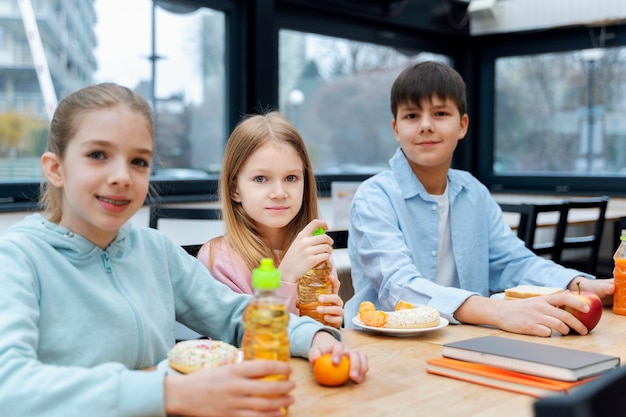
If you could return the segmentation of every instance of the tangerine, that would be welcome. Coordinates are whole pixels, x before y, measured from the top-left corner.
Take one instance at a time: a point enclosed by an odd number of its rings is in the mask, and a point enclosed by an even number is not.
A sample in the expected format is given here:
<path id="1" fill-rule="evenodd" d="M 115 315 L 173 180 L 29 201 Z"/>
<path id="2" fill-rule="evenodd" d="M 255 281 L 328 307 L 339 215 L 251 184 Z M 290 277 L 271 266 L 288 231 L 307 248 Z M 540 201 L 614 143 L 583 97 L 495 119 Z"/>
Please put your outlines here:
<path id="1" fill-rule="evenodd" d="M 343 356 L 338 366 L 332 362 L 332 354 L 324 354 L 315 361 L 313 365 L 313 374 L 316 381 L 320 384 L 326 386 L 337 386 L 342 385 L 349 380 L 350 361 L 347 356 Z"/>
<path id="2" fill-rule="evenodd" d="M 396 311 L 404 309 L 409 309 L 413 308 L 413 305 L 410 303 L 405 301 L 399 300 L 395 308 Z"/>

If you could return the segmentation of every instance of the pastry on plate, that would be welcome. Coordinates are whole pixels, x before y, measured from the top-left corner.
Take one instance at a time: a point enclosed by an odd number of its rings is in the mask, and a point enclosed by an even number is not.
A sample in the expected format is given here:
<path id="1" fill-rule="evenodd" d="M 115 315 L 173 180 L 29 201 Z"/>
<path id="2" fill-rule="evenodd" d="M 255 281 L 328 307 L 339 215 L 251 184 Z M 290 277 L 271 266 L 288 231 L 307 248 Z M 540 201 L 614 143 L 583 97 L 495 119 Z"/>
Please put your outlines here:
<path id="1" fill-rule="evenodd" d="M 239 352 L 236 347 L 224 342 L 214 340 L 200 339 L 178 342 L 170 351 L 168 355 L 169 367 L 182 373 L 189 373 L 206 368 L 212 368 L 229 364 L 235 364 L 238 360 Z"/>

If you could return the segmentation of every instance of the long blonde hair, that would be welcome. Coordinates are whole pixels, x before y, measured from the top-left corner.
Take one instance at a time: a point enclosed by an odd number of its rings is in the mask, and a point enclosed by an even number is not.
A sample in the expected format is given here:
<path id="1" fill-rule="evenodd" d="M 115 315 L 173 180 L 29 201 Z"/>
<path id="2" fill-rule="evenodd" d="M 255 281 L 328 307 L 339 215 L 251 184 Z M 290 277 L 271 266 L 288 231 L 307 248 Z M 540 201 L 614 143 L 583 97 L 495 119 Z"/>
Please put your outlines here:
<path id="1" fill-rule="evenodd" d="M 272 111 L 265 114 L 248 115 L 237 125 L 230 136 L 226 146 L 220 180 L 220 192 L 226 235 L 231 246 L 239 254 L 250 269 L 256 268 L 263 257 L 273 257 L 272 248 L 256 227 L 253 220 L 246 214 L 241 204 L 234 201 L 231 197 L 231 193 L 235 188 L 238 173 L 251 154 L 267 143 L 286 144 L 292 147 L 298 154 L 303 164 L 304 184 L 302 207 L 294 219 L 288 224 L 282 248 L 276 248 L 286 252 L 296 236 L 309 222 L 318 217 L 317 188 L 309 156 L 302 137 L 291 123 L 277 111 Z M 214 240 L 210 246 L 210 259 L 213 264 Z"/>
<path id="2" fill-rule="evenodd" d="M 151 135 L 153 137 L 153 125 L 150 105 L 142 96 L 126 87 L 111 83 L 103 83 L 81 88 L 61 100 L 54 113 L 50 126 L 47 143 L 47 151 L 55 154 L 63 161 L 68 144 L 78 130 L 81 116 L 88 112 L 110 108 L 120 105 L 124 105 L 142 115 L 145 119 Z M 46 215 L 51 222 L 60 223 L 62 215 L 63 194 L 62 189 L 42 181 L 41 185 L 40 202 L 44 209 Z"/>

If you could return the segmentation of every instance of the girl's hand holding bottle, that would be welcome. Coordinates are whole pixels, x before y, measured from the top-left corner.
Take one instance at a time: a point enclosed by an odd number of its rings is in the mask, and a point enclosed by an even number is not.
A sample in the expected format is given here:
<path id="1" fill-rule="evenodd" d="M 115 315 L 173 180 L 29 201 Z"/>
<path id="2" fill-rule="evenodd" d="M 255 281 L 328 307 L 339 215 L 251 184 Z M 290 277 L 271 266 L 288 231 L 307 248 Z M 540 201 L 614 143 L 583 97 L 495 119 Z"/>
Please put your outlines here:
<path id="1" fill-rule="evenodd" d="M 304 275 L 317 266 L 324 262 L 329 268 L 329 261 L 332 250 L 333 240 L 323 232 L 328 227 L 325 221 L 315 219 L 311 222 L 299 233 L 282 260 L 279 267 L 284 281 L 295 282 L 302 280 Z M 310 300 L 305 301 L 309 307 L 304 314 L 301 309 L 301 315 L 305 314 L 333 327 L 340 328 L 343 322 L 343 301 L 338 294 L 340 283 L 336 276 L 328 275 L 329 270 L 325 273 L 332 284 L 332 293 L 319 295 L 316 301 Z M 287 280 L 285 274 L 287 270 L 295 274 L 290 276 Z M 301 297 L 298 306 L 303 309 Z M 307 299 L 315 293 L 311 293 Z"/>
<path id="2" fill-rule="evenodd" d="M 310 269 L 321 262 L 329 260 L 332 253 L 332 244 L 334 243 L 331 237 L 325 234 L 314 236 L 313 232 L 320 227 L 327 229 L 327 224 L 324 220 L 315 219 L 308 224 L 297 236 L 281 260 L 279 266 L 281 273 L 282 280 L 287 282 L 296 283 Z"/>
<path id="3" fill-rule="evenodd" d="M 344 312 L 343 307 L 344 304 L 338 293 L 340 287 L 340 283 L 337 277 L 330 275 L 329 277 L 333 285 L 332 294 L 328 294 L 320 295 L 318 299 L 321 305 L 317 306 L 317 311 L 322 314 L 327 324 L 337 328 L 340 328 L 343 323 L 343 316 Z"/>

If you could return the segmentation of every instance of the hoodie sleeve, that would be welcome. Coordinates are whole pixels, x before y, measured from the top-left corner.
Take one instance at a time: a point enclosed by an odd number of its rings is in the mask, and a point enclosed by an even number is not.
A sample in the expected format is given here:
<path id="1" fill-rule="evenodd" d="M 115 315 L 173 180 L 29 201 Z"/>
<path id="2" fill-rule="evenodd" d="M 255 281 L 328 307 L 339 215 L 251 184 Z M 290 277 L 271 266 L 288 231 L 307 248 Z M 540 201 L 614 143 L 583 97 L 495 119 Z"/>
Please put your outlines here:
<path id="1" fill-rule="evenodd" d="M 171 260 L 176 263 L 171 266 L 176 304 L 177 320 L 198 333 L 239 346 L 243 335 L 243 324 L 242 320 L 243 312 L 251 298 L 250 294 L 242 294 L 234 292 L 232 288 L 214 278 L 205 266 L 198 260 L 188 256 L 184 251 L 172 247 L 172 252 L 179 253 Z M 340 333 L 335 329 L 323 326 L 318 322 L 307 317 L 299 317 L 291 313 L 289 323 L 290 348 L 292 356 L 307 357 L 311 346 L 313 336 L 322 329 L 330 333 L 340 341 Z M 250 272 L 246 271 L 248 277 Z"/>

